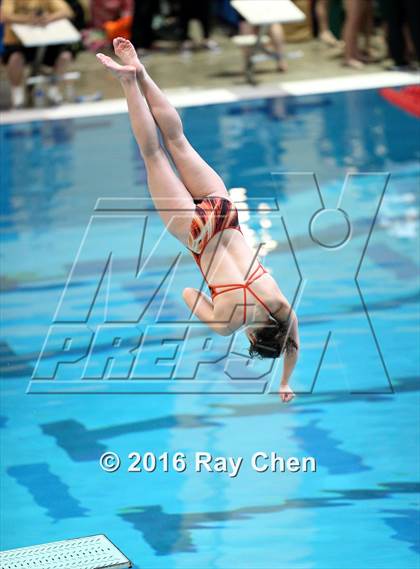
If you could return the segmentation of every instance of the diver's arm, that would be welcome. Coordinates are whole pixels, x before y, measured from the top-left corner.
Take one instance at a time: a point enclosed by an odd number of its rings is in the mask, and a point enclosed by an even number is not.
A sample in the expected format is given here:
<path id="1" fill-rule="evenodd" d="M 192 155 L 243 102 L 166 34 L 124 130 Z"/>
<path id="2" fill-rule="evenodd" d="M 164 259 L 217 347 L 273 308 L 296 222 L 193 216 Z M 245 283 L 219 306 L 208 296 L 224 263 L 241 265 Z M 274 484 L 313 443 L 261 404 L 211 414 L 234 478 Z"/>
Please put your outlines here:
<path id="1" fill-rule="evenodd" d="M 280 396 L 284 402 L 288 402 L 295 396 L 289 385 L 289 382 L 296 365 L 298 359 L 299 345 L 298 321 L 296 315 L 292 312 L 291 316 L 292 322 L 289 334 L 289 338 L 293 341 L 296 347 L 290 347 L 289 350 L 284 352 L 284 359 L 280 390 Z"/>
<path id="2" fill-rule="evenodd" d="M 227 336 L 232 334 L 232 330 L 229 329 L 228 323 L 219 321 L 215 317 L 214 305 L 210 298 L 202 292 L 196 289 L 190 288 L 185 288 L 183 292 L 183 299 L 195 316 L 202 322 L 211 328 L 216 333 L 223 336 Z"/>

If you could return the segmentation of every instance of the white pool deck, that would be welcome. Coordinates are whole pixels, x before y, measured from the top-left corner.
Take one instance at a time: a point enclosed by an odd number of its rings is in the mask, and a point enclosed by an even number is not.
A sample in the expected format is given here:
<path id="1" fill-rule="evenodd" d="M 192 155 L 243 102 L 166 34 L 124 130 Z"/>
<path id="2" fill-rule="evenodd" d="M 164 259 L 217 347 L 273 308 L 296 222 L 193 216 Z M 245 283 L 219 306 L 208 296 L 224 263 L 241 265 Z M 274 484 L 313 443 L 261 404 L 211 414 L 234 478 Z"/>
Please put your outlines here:
<path id="1" fill-rule="evenodd" d="M 178 108 L 233 102 L 237 101 L 286 96 L 298 96 L 349 91 L 402 86 L 420 83 L 420 74 L 404 72 L 384 72 L 369 74 L 332 78 L 264 84 L 260 86 L 246 86 L 212 89 L 181 88 L 164 90 L 171 102 Z M 54 108 L 32 109 L 5 111 L 0 114 L 0 124 L 4 125 L 37 121 L 61 120 L 71 118 L 100 116 L 127 113 L 125 98 L 96 102 L 64 105 Z"/>

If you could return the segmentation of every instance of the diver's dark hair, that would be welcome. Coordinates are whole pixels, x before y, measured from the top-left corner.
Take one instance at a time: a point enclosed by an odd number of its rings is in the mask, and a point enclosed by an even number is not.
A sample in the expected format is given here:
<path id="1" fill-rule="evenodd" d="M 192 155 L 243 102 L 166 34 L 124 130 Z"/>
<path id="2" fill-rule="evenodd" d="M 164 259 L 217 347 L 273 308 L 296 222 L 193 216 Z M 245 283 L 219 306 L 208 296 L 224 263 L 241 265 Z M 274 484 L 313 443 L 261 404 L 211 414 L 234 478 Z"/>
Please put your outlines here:
<path id="1" fill-rule="evenodd" d="M 256 341 L 251 343 L 249 349 L 249 354 L 251 358 L 278 358 L 284 353 L 290 353 L 298 349 L 296 342 L 288 335 L 289 331 L 290 323 L 289 319 L 279 321 L 273 319 L 266 327 L 258 329 L 255 332 Z"/>

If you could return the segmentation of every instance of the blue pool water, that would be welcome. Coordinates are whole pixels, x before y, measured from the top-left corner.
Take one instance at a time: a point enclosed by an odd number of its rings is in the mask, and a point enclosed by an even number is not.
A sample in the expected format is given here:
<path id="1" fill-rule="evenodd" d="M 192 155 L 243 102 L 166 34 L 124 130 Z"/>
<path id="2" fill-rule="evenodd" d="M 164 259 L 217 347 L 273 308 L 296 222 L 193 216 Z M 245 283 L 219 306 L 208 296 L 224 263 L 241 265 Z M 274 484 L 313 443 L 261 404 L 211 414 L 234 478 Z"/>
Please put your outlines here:
<path id="1" fill-rule="evenodd" d="M 124 115 L 1 126 L 2 267 L 3 281 L 1 365 L 2 511 L 2 549 L 11 548 L 104 532 L 139 568 L 414 569 L 419 566 L 419 520 L 418 511 L 419 449 L 417 204 L 419 179 L 419 121 L 384 101 L 376 90 L 212 105 L 181 110 L 186 132 L 200 153 L 217 169 L 240 204 L 244 229 L 254 245 L 266 243 L 260 251 L 266 265 L 291 300 L 297 289 L 302 351 L 293 385 L 300 394 L 291 406 L 282 406 L 275 393 L 278 368 L 267 370 L 263 361 L 246 367 L 246 345 L 240 335 L 228 349 L 225 337 L 204 349 L 205 330 L 194 321 L 178 368 L 152 357 L 162 348 L 159 331 L 176 342 L 178 324 L 189 320 L 179 292 L 186 286 L 202 284 L 193 261 L 170 235 L 162 235 L 162 225 L 154 213 L 141 211 L 137 198 L 147 198 L 145 170 Z M 161 323 L 149 336 L 136 381 L 112 380 L 117 368 L 107 369 L 107 358 L 116 351 L 99 338 L 88 366 L 90 380 L 80 380 L 88 335 L 102 322 L 134 322 L 176 259 L 180 262 L 172 282 L 157 293 L 155 306 L 144 317 L 145 324 Z M 335 208 L 347 174 L 351 174 L 341 204 L 350 217 L 351 239 L 339 248 L 320 247 L 309 235 L 309 218 L 320 206 L 313 175 L 317 177 L 326 207 Z M 188 467 L 185 472 L 127 472 L 129 452 L 186 453 Z M 249 462 L 257 450 L 292 457 L 315 456 L 317 473 L 255 472 Z M 216 456 L 244 457 L 244 465 L 235 479 L 224 473 L 194 472 L 193 455 L 204 450 Z M 344 238 L 347 226 L 341 214 L 329 211 L 311 229 L 327 245 Z M 79 362 L 56 367 L 58 346 L 47 335 L 53 320 L 58 330 L 74 336 L 66 355 Z M 112 474 L 101 471 L 98 458 L 109 449 L 122 457 L 121 470 Z M 109 199 L 86 231 L 99 198 L 132 198 L 112 209 Z M 135 280 L 135 270 L 143 237 L 143 260 L 153 251 L 148 269 Z M 123 341 L 137 347 L 142 322 L 124 333 Z M 107 286 L 97 286 L 111 252 L 112 276 Z M 196 367 L 204 352 L 212 363 Z M 127 367 L 128 356 L 119 360 L 121 374 Z M 34 368 L 43 349 L 42 367 Z M 107 378 L 96 379 L 106 367 Z M 376 211 L 376 221 L 365 249 Z"/>

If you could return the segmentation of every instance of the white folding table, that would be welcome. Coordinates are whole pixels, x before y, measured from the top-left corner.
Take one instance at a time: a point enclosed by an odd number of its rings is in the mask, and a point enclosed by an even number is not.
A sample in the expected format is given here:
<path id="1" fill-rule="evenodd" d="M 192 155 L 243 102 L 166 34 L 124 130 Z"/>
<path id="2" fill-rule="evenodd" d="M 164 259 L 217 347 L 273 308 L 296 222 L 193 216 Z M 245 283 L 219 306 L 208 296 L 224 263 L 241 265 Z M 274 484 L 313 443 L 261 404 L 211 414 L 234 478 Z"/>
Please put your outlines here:
<path id="1" fill-rule="evenodd" d="M 35 64 L 39 66 L 41 63 L 47 47 L 51 45 L 68 44 L 76 43 L 81 40 L 81 35 L 69 20 L 62 19 L 43 26 L 38 26 L 23 24 L 12 24 L 13 31 L 25 47 L 33 47 L 37 48 L 37 52 L 35 60 Z"/>

